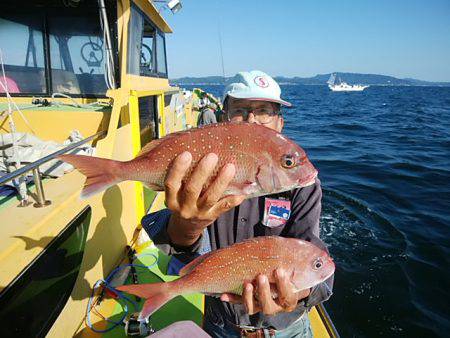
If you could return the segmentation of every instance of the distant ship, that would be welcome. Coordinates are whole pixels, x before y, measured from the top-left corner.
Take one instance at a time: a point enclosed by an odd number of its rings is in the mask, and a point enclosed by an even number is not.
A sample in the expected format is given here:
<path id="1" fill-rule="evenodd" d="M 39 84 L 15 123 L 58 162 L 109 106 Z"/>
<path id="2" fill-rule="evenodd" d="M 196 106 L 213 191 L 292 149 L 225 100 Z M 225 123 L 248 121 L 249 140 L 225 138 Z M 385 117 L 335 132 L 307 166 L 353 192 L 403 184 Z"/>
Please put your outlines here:
<path id="1" fill-rule="evenodd" d="M 336 74 L 334 73 L 332 74 L 331 74 L 329 79 L 327 82 L 330 89 L 330 90 L 335 91 L 339 91 L 343 92 L 348 91 L 362 91 L 370 86 L 366 85 L 368 86 L 358 85 L 350 85 L 343 81 L 339 78 L 336 78 Z"/>

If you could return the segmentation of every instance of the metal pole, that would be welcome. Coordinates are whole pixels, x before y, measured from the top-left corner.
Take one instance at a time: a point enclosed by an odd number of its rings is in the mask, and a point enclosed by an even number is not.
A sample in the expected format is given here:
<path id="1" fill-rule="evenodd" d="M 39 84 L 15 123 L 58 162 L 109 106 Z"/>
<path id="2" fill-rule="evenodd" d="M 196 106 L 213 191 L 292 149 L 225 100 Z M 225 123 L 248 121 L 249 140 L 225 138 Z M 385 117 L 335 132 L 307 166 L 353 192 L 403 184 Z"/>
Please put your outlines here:
<path id="1" fill-rule="evenodd" d="M 36 189 L 36 196 L 37 202 L 33 205 L 36 207 L 43 207 L 47 206 L 51 204 L 51 201 L 46 200 L 45 197 L 43 187 L 39 170 L 39 167 L 37 167 L 32 170 L 33 172 L 34 181 Z"/>
<path id="2" fill-rule="evenodd" d="M 0 185 L 5 183 L 32 170 L 37 167 L 54 159 L 58 156 L 66 153 L 84 144 L 98 136 L 102 136 L 106 131 L 101 131 L 85 139 L 71 144 L 65 148 L 59 150 L 36 161 L 18 169 L 18 170 L 0 177 Z"/>

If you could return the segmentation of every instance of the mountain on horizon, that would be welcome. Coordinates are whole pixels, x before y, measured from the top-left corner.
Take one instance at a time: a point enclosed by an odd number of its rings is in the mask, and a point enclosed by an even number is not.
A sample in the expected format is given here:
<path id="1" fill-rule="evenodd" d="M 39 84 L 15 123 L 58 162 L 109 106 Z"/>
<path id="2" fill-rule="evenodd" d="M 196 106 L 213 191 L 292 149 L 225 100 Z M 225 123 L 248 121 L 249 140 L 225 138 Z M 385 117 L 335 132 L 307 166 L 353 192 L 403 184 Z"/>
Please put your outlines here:
<path id="1" fill-rule="evenodd" d="M 400 79 L 395 77 L 385 75 L 373 74 L 350 73 L 340 72 L 334 72 L 341 80 L 351 84 L 372 85 L 395 86 L 450 86 L 450 82 L 432 82 L 409 78 Z M 281 85 L 286 84 L 319 85 L 326 85 L 331 73 L 319 74 L 313 77 L 290 77 L 278 76 L 274 79 Z M 203 85 L 224 84 L 224 78 L 221 76 L 207 76 L 205 77 L 184 77 L 170 80 L 171 83 L 177 85 Z M 229 79 L 229 77 L 225 79 L 225 81 Z"/>

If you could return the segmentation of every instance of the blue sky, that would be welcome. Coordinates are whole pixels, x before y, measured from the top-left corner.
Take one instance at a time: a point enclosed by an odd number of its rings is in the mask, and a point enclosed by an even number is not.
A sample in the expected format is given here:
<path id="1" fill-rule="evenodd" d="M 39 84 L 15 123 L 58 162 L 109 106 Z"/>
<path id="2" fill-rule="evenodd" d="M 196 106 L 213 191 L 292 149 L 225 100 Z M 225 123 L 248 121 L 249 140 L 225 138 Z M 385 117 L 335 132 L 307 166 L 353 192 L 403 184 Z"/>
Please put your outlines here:
<path id="1" fill-rule="evenodd" d="M 222 74 L 219 40 L 219 25 L 221 30 L 225 73 L 228 77 L 240 70 L 260 69 L 272 75 L 297 76 L 303 77 L 336 71 L 384 74 L 402 78 L 409 77 L 434 81 L 450 81 L 450 0 L 409 1 L 403 0 L 316 1 L 310 0 L 239 0 L 182 0 L 183 9 L 173 16 L 169 11 L 162 12 L 175 32 L 167 36 L 169 77 L 218 75 Z"/>

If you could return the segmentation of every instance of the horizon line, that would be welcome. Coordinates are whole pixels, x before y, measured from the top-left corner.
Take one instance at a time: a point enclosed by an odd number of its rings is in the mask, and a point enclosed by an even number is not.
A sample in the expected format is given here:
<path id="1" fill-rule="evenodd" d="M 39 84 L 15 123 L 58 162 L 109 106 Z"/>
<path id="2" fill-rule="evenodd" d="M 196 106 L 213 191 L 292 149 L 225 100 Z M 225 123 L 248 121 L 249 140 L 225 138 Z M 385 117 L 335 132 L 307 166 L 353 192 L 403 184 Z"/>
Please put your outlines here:
<path id="1" fill-rule="evenodd" d="M 362 75 L 371 75 L 391 77 L 400 80 L 412 80 L 433 83 L 450 83 L 450 79 L 445 81 L 428 80 L 424 80 L 416 78 L 410 77 L 402 77 L 402 78 L 391 75 L 372 73 L 345 72 L 341 71 L 333 71 L 335 72 L 323 73 L 316 73 L 316 75 L 310 76 L 305 76 L 293 75 L 295 76 L 277 75 L 273 76 L 273 78 L 282 77 L 289 79 L 297 78 L 306 79 L 314 78 L 314 77 L 322 75 L 327 75 L 335 73 L 353 74 Z M 176 77 L 172 77 L 174 78 L 169 77 L 169 79 L 175 80 L 177 79 L 189 77 L 194 78 L 198 78 L 219 77 L 224 78 L 224 76 L 222 75 L 208 75 L 200 76 L 186 75 Z M 227 75 L 225 78 L 230 78 L 235 75 Z"/>

